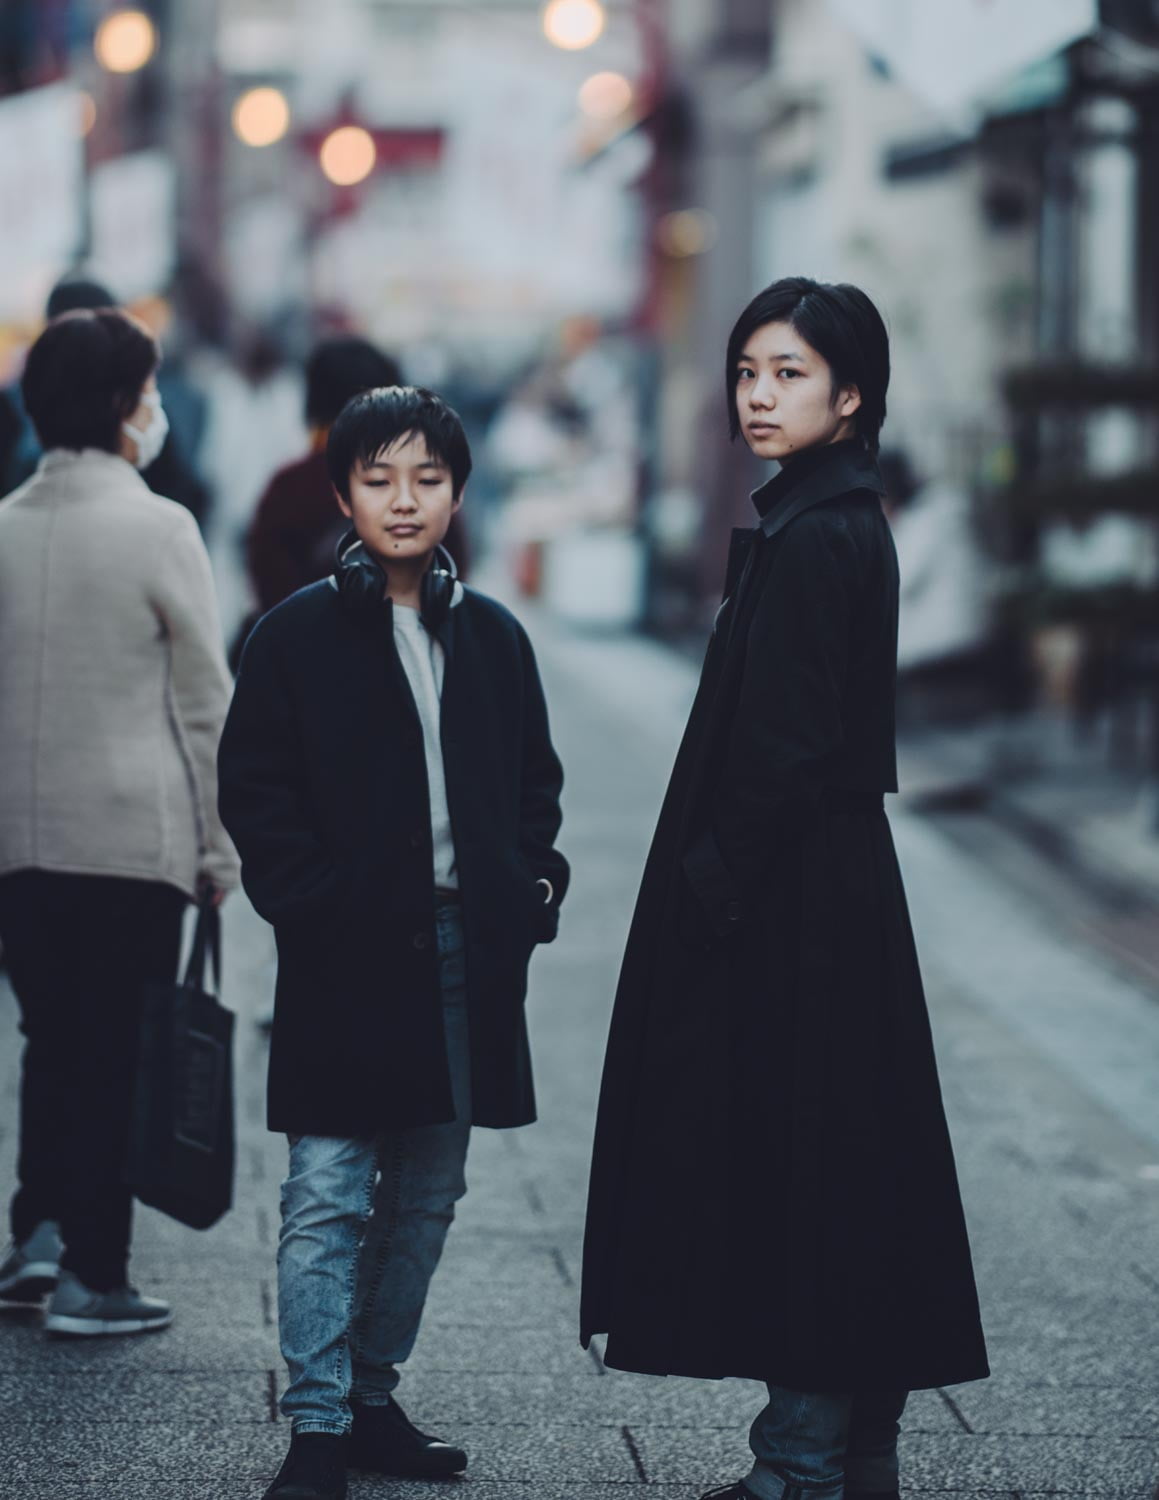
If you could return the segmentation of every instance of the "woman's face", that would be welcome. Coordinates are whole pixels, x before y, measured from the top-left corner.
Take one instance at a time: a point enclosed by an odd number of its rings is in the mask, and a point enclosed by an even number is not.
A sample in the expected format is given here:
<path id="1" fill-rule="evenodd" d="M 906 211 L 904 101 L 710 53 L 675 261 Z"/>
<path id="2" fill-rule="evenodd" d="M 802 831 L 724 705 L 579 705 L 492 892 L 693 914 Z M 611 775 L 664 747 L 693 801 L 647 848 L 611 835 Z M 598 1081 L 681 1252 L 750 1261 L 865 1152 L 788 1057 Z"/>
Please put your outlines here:
<path id="1" fill-rule="evenodd" d="M 854 436 L 854 416 L 862 402 L 856 387 L 833 388 L 832 369 L 826 360 L 788 323 L 775 322 L 762 325 L 747 339 L 734 372 L 736 405 L 742 434 L 751 450 L 760 458 L 785 462 L 801 452 Z"/>

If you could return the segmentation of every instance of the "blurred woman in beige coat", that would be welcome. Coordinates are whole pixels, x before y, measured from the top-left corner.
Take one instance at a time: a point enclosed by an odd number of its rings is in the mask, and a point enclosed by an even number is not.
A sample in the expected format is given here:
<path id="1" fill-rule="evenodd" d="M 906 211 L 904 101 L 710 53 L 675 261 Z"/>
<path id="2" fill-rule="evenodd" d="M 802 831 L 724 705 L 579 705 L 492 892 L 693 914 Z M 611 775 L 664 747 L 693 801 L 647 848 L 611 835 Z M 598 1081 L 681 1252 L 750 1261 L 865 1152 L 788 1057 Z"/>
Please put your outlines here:
<path id="1" fill-rule="evenodd" d="M 167 426 L 156 389 L 157 345 L 141 324 L 116 308 L 68 313 L 49 324 L 29 353 L 22 384 L 24 402 L 46 452 L 35 475 L 0 505 L 0 936 L 25 1035 L 18 1187 L 12 1206 L 13 1246 L 0 1267 L 0 1299 L 29 1302 L 52 1292 L 45 1327 L 62 1334 L 132 1333 L 162 1327 L 171 1319 L 166 1303 L 138 1296 L 126 1281 L 132 1199 L 122 1180 L 144 985 L 175 978 L 184 908 L 201 891 L 223 892 L 237 882 L 236 856 L 216 814 L 215 754 L 230 695 L 209 562 L 194 520 L 185 509 L 150 492 L 138 473 L 159 451 Z"/>

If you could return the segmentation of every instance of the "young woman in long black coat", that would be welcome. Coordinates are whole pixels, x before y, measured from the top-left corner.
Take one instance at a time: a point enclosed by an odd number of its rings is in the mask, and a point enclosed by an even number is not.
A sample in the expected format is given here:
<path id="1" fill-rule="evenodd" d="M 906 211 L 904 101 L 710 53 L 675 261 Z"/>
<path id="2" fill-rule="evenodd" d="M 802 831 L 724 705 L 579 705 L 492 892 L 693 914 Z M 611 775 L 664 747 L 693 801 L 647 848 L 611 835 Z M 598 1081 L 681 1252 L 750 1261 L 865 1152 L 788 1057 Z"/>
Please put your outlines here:
<path id="1" fill-rule="evenodd" d="M 753 1470 L 720 1493 L 741 1500 L 835 1500 L 897 1495 L 897 1428 L 908 1391 L 983 1378 L 988 1372 L 969 1248 L 912 933 L 882 798 L 896 789 L 894 718 L 898 577 L 875 458 L 889 377 L 888 334 L 863 291 L 795 278 L 771 285 L 744 310 L 729 341 L 726 375 L 731 432 L 782 469 L 753 496 L 759 524 L 735 534 L 722 603 L 645 872 L 619 984 L 605 1067 L 590 1188 L 583 1283 L 582 1340 L 606 1332 L 608 1364 L 643 1373 L 750 1377 L 767 1383 L 770 1400 L 752 1426 Z"/>

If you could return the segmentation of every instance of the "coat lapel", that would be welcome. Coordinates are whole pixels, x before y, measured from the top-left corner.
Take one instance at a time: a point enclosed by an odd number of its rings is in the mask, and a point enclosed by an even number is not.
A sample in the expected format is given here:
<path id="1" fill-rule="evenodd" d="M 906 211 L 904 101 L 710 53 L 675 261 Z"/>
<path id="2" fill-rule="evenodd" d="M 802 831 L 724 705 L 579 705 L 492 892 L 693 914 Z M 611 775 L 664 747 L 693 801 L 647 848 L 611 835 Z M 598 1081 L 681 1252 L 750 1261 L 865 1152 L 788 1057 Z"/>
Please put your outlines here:
<path id="1" fill-rule="evenodd" d="M 875 459 L 858 440 L 833 445 L 801 458 L 752 493 L 751 498 L 760 518 L 756 528 L 736 528 L 731 536 L 723 599 L 714 620 L 714 634 L 723 618 L 728 615 L 727 642 L 733 638 L 742 598 L 754 569 L 761 542 L 773 538 L 805 510 L 852 491 L 865 490 L 881 496 L 886 490 Z"/>

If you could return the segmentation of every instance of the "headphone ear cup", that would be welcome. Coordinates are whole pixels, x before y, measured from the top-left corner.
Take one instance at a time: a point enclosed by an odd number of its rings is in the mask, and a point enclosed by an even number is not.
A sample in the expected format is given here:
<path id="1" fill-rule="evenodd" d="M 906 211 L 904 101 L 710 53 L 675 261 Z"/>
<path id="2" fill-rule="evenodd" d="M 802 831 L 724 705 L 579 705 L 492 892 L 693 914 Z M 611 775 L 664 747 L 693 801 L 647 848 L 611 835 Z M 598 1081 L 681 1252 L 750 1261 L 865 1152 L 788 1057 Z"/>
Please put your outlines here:
<path id="1" fill-rule="evenodd" d="M 359 615 L 370 615 L 382 608 L 386 585 L 385 572 L 369 555 L 352 527 L 340 540 L 336 549 L 335 576 L 341 601 L 350 611 Z"/>
<path id="2" fill-rule="evenodd" d="M 421 588 L 420 614 L 425 627 L 432 633 L 437 632 L 449 617 L 453 602 L 456 583 L 454 576 L 440 567 L 437 563 L 423 577 Z"/>

